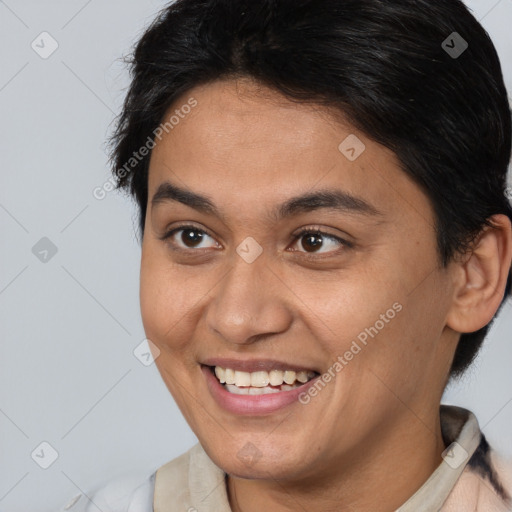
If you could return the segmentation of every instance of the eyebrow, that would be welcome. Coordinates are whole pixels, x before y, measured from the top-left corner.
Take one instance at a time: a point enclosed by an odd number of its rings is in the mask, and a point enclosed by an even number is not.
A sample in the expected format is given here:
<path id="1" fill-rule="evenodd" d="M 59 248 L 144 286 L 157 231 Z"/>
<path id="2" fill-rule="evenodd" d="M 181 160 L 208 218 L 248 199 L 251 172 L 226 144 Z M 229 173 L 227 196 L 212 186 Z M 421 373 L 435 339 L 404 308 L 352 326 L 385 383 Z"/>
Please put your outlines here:
<path id="1" fill-rule="evenodd" d="M 274 208 L 270 214 L 270 218 L 278 220 L 311 211 L 322 209 L 329 209 L 341 212 L 377 216 L 383 213 L 363 199 L 338 189 L 324 189 L 291 198 Z M 165 202 L 179 202 L 203 213 L 216 216 L 224 220 L 224 217 L 212 200 L 208 197 L 170 183 L 168 180 L 160 184 L 152 198 L 151 202 L 152 206 Z"/>

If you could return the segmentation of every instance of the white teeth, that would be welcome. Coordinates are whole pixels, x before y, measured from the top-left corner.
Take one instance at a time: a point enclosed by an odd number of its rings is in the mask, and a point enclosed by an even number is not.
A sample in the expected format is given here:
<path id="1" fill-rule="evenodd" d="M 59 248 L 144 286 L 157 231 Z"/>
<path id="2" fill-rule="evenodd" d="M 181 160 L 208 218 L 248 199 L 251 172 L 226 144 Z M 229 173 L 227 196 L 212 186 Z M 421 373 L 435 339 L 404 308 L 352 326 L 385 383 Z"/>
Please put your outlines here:
<path id="1" fill-rule="evenodd" d="M 226 388 L 229 392 L 242 395 L 249 394 L 249 389 L 250 388 L 246 387 L 245 388 L 241 387 L 240 388 L 233 384 L 226 384 Z"/>
<path id="2" fill-rule="evenodd" d="M 304 383 L 308 381 L 309 380 L 308 378 L 307 371 L 300 371 L 299 373 L 298 371 L 296 377 L 299 382 Z"/>
<path id="3" fill-rule="evenodd" d="M 274 392 L 291 389 L 305 383 L 316 375 L 315 372 L 306 370 L 297 372 L 289 370 L 285 371 L 279 370 L 249 372 L 240 371 L 216 366 L 214 371 L 216 376 L 220 383 L 225 384 L 228 391 L 239 394 L 249 394 L 253 395 Z M 282 389 L 276 389 L 269 386 L 280 387 Z"/>
<path id="4" fill-rule="evenodd" d="M 217 377 L 221 383 L 225 383 L 226 382 L 225 377 L 226 370 L 218 366 L 216 366 L 215 369 L 215 373 Z"/>
<path id="5" fill-rule="evenodd" d="M 283 381 L 284 372 L 280 370 L 272 370 L 269 372 L 269 376 L 270 384 L 274 386 L 279 386 L 283 384 L 284 380 Z"/>
<path id="6" fill-rule="evenodd" d="M 270 381 L 268 372 L 264 371 L 257 371 L 259 372 L 254 372 L 250 374 L 251 384 L 252 387 L 262 388 L 268 385 Z"/>
<path id="7" fill-rule="evenodd" d="M 284 374 L 284 381 L 285 383 L 290 385 L 294 383 L 296 379 L 296 375 L 297 375 L 295 371 L 285 371 Z"/>
<path id="8" fill-rule="evenodd" d="M 245 395 L 254 395 L 265 394 L 278 393 L 282 390 L 269 387 L 262 388 L 250 387 L 242 387 L 240 388 L 235 385 L 226 384 L 226 389 L 230 392 L 234 394 Z"/>
<path id="9" fill-rule="evenodd" d="M 239 371 L 235 371 L 234 375 L 235 385 L 239 387 L 247 387 L 251 386 L 251 374 L 247 372 Z"/>
<path id="10" fill-rule="evenodd" d="M 226 384 L 235 384 L 235 374 L 234 370 L 230 369 L 225 369 L 225 380 Z"/>

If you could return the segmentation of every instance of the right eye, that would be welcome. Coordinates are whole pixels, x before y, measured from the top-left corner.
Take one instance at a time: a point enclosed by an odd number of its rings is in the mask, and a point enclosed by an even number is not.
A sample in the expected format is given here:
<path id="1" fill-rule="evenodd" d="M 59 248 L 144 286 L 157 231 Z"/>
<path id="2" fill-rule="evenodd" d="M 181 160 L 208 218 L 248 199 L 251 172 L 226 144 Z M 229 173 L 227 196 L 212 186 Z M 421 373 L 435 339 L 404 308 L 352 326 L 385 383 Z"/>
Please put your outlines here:
<path id="1" fill-rule="evenodd" d="M 192 251 L 195 249 L 204 249 L 209 247 L 201 246 L 209 238 L 213 238 L 205 231 L 193 225 L 186 224 L 174 228 L 166 233 L 161 239 L 167 241 L 171 247 L 172 250 L 185 251 Z"/>

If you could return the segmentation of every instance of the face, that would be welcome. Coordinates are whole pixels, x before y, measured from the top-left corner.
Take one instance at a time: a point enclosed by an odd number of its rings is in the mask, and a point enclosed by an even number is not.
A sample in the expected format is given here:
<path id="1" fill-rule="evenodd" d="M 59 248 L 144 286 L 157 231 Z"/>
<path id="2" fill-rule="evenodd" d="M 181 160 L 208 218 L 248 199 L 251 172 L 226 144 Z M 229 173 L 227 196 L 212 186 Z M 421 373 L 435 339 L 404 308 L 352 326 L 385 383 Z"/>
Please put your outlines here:
<path id="1" fill-rule="evenodd" d="M 247 478 L 279 478 L 293 480 L 322 477 L 323 473 L 353 466 L 360 457 L 404 430 L 425 438 L 430 420 L 434 423 L 455 342 L 446 322 L 452 283 L 448 270 L 439 267 L 432 207 L 423 192 L 400 168 L 393 154 L 323 107 L 294 103 L 247 80 L 219 81 L 193 89 L 174 104 L 164 120 L 178 111 L 171 129 L 164 130 L 151 155 L 148 188 L 148 205 L 142 249 L 140 300 L 146 335 L 160 351 L 155 364 L 190 426 L 213 461 L 230 474 Z M 416 421 L 414 411 L 425 411 L 423 421 Z"/>

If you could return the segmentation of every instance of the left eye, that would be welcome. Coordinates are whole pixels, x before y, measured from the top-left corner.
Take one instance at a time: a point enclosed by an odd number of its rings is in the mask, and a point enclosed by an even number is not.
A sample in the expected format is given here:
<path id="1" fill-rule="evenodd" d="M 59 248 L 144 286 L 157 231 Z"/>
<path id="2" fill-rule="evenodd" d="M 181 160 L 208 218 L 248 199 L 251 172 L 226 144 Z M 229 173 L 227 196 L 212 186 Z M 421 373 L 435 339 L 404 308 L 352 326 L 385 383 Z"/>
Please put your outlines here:
<path id="1" fill-rule="evenodd" d="M 336 236 L 317 230 L 304 230 L 295 236 L 295 242 L 302 240 L 301 244 L 306 253 L 319 253 L 318 249 L 330 248 L 335 251 L 340 246 L 349 246 L 348 242 Z M 326 250 L 321 253 L 332 251 Z M 325 243 L 326 239 L 329 243 Z M 299 253 L 303 251 L 295 251 Z"/>
<path id="2" fill-rule="evenodd" d="M 348 242 L 334 235 L 317 230 L 304 230 L 296 235 L 294 239 L 294 244 L 302 240 L 301 245 L 304 251 L 295 249 L 291 252 L 318 253 L 322 254 L 335 251 L 340 247 L 351 247 Z M 172 245 L 177 246 L 177 250 L 199 249 L 211 247 L 219 247 L 215 240 L 212 245 L 204 245 L 208 238 L 214 240 L 207 232 L 194 226 L 180 226 L 170 231 L 163 236 L 161 240 L 170 240 Z M 174 236 L 181 232 L 181 236 Z M 320 249 L 326 249 L 321 252 Z"/>

